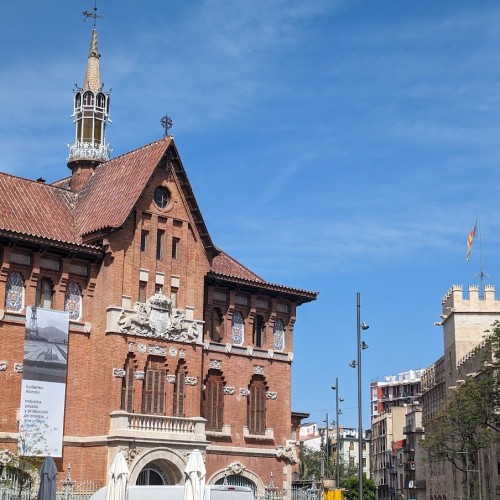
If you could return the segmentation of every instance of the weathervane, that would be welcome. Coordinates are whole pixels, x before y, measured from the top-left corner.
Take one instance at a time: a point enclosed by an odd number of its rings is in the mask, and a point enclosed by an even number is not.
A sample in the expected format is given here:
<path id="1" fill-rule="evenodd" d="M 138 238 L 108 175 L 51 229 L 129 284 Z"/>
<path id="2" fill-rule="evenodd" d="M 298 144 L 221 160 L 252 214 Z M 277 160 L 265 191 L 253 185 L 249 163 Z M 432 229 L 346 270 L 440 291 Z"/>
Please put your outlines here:
<path id="1" fill-rule="evenodd" d="M 173 124 L 171 117 L 168 116 L 168 114 L 166 114 L 161 118 L 160 122 L 165 131 L 164 136 L 165 134 L 165 137 L 169 136 L 169 132 L 168 131 L 172 128 Z"/>
<path id="2" fill-rule="evenodd" d="M 103 18 L 103 16 L 97 14 L 97 0 L 94 0 L 94 12 L 84 11 L 82 13 L 84 17 L 83 21 L 85 21 L 89 18 L 93 18 L 93 25 L 95 29 L 96 25 L 97 18 Z"/>

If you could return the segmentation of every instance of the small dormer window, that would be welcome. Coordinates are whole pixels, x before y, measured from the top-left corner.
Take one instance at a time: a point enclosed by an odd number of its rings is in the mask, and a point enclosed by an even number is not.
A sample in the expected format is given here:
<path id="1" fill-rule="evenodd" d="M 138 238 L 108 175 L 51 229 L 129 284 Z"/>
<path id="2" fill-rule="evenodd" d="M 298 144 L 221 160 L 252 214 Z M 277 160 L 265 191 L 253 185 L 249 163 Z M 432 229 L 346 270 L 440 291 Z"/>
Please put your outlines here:
<path id="1" fill-rule="evenodd" d="M 161 186 L 160 186 L 155 189 L 154 194 L 154 201 L 158 208 L 164 208 L 168 205 L 169 199 L 169 193 L 167 189 Z"/>

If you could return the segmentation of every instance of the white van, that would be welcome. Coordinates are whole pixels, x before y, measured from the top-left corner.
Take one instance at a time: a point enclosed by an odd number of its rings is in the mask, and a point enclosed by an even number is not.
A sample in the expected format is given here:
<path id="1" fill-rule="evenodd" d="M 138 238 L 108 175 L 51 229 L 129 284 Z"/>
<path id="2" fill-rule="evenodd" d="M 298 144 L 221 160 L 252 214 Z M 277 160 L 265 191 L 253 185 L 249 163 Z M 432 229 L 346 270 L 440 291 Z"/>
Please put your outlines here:
<path id="1" fill-rule="evenodd" d="M 184 485 L 178 485 L 144 486 L 132 485 L 128 487 L 129 496 L 129 500 L 184 500 Z M 252 489 L 248 487 L 228 485 L 206 485 L 205 488 L 204 500 L 254 500 Z M 89 500 L 105 500 L 107 487 L 103 487 L 96 492 Z"/>

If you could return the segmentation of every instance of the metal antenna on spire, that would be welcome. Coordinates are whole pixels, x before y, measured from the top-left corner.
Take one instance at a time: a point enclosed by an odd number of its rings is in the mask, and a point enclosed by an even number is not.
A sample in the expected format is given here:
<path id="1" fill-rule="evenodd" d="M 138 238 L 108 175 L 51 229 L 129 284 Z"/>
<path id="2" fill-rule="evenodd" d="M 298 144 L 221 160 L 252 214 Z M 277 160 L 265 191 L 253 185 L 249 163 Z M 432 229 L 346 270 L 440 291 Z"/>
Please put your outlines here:
<path id="1" fill-rule="evenodd" d="M 169 136 L 169 130 L 172 128 L 173 124 L 171 117 L 168 116 L 168 114 L 166 114 L 161 118 L 160 122 L 165 131 L 164 134 L 165 137 Z"/>
<path id="2" fill-rule="evenodd" d="M 93 12 L 85 11 L 82 12 L 84 19 L 82 20 L 86 21 L 89 18 L 93 18 L 93 27 L 96 28 L 97 17 L 98 18 L 103 18 L 103 16 L 97 14 L 97 0 L 94 0 L 94 7 Z"/>
<path id="3" fill-rule="evenodd" d="M 477 223 L 477 227 L 479 239 L 479 247 L 480 267 L 480 271 L 473 277 L 480 279 L 480 289 L 479 291 L 480 297 L 484 297 L 484 279 L 492 276 L 486 273 L 485 273 L 483 268 L 482 249 L 482 239 L 480 222 L 480 218 L 478 216 Z"/>

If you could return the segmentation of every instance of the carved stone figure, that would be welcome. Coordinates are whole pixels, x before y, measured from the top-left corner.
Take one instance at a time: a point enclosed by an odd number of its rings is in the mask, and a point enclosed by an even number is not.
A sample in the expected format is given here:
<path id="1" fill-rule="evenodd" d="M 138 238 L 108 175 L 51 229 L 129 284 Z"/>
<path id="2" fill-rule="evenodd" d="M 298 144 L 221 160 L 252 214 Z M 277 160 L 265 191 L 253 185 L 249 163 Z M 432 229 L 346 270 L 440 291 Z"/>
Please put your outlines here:
<path id="1" fill-rule="evenodd" d="M 291 464 L 296 464 L 298 461 L 296 450 L 296 442 L 293 440 L 286 440 L 284 445 L 278 446 L 276 450 L 276 454 L 277 458 L 281 458 L 287 461 Z"/>

